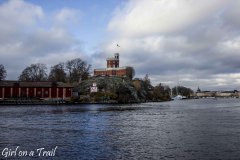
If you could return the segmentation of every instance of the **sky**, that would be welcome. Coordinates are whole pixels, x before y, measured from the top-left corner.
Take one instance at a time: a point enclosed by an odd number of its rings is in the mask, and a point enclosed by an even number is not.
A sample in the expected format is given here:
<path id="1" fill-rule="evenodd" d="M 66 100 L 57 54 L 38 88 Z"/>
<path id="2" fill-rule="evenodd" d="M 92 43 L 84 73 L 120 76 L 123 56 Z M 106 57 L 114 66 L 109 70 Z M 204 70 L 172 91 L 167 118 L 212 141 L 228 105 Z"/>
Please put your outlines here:
<path id="1" fill-rule="evenodd" d="M 114 53 L 120 52 L 120 66 L 130 66 L 134 67 L 136 73 L 135 77 L 142 78 L 148 74 L 153 85 L 161 83 L 172 87 L 176 85 L 182 85 L 196 90 L 199 86 L 201 90 L 240 90 L 240 21 L 239 16 L 240 0 L 122 0 L 30 0 L 0 0 L 0 64 L 4 65 L 7 71 L 7 80 L 17 80 L 23 69 L 32 64 L 37 63 L 42 63 L 46 64 L 48 68 L 60 62 L 65 62 L 74 58 L 80 58 L 88 63 L 92 65 L 92 69 L 106 67 L 106 57 L 112 57 Z M 121 47 L 116 47 L 118 43 Z"/>

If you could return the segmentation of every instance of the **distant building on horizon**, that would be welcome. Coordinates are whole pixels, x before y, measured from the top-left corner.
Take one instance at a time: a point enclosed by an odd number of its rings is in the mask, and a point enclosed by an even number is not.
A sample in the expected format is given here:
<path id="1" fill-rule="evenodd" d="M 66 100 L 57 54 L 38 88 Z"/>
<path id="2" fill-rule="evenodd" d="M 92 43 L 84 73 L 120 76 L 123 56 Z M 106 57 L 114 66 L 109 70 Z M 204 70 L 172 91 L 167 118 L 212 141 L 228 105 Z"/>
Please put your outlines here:
<path id="1" fill-rule="evenodd" d="M 195 93 L 195 96 L 200 98 L 209 97 L 220 97 L 218 98 L 223 97 L 235 97 L 239 98 L 240 96 L 240 92 L 236 90 L 230 91 L 199 91 L 200 89 Z"/>
<path id="2" fill-rule="evenodd" d="M 95 69 L 94 70 L 94 76 L 121 76 L 125 77 L 124 76 L 134 75 L 133 71 L 134 73 L 133 67 L 126 66 L 124 67 L 119 67 L 119 53 L 115 53 L 114 56 L 115 57 L 108 58 L 106 59 L 107 63 L 107 68 Z M 134 76 L 130 77 L 132 78 Z"/>

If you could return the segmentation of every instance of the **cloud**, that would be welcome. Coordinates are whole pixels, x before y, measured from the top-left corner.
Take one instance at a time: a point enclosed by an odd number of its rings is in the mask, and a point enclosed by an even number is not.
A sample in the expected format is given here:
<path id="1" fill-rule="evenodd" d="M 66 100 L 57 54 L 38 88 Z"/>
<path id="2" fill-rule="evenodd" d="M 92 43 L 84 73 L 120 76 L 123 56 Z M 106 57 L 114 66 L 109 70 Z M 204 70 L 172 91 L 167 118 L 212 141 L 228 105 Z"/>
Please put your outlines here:
<path id="1" fill-rule="evenodd" d="M 5 3 L 0 6 L 0 19 L 1 23 L 0 28 L 0 44 L 2 45 L 8 43 L 10 43 L 14 41 L 22 36 L 28 31 L 27 28 L 33 27 L 37 25 L 37 21 L 42 19 L 44 16 L 43 10 L 38 6 L 33 5 L 20 0 L 13 0 L 6 3 Z M 14 39 L 13 36 L 17 36 Z"/>
<path id="2" fill-rule="evenodd" d="M 79 10 L 67 8 L 64 8 L 62 9 L 58 12 L 57 12 L 55 16 L 56 16 L 55 21 L 58 23 L 64 24 L 64 25 L 69 23 L 70 20 L 73 24 L 73 22 L 78 22 L 78 21 L 81 16 L 81 12 Z"/>
<path id="3" fill-rule="evenodd" d="M 153 85 L 162 82 L 172 86 L 178 82 L 194 89 L 199 86 L 206 90 L 211 89 L 239 89 L 239 80 L 240 67 L 238 57 L 240 44 L 239 33 L 239 18 L 240 14 L 238 11 L 240 4 L 238 1 L 216 0 L 207 1 L 207 0 L 200 1 L 188 0 L 130 0 L 123 6 L 118 7 L 115 11 L 111 20 L 108 25 L 109 33 L 113 35 L 105 46 L 104 52 L 109 53 L 120 52 L 121 65 L 133 65 L 138 76 L 143 76 L 148 73 L 152 79 Z M 117 51 L 112 42 L 121 44 L 121 49 Z"/>
<path id="4" fill-rule="evenodd" d="M 44 63 L 49 67 L 60 62 L 64 62 L 73 58 L 88 58 L 81 48 L 82 44 L 72 33 L 71 26 L 75 23 L 79 22 L 81 13 L 74 9 L 65 8 L 50 12 L 44 11 L 42 7 L 22 0 L 13 0 L 11 1 L 7 1 L 0 5 L 0 57 L 1 55 L 0 63 L 4 65 L 7 71 L 7 79 L 17 79 L 23 69 L 33 63 Z"/>
<path id="5" fill-rule="evenodd" d="M 120 52 L 120 66 L 126 66 L 131 65 L 135 68 L 137 77 L 144 77 L 145 74 L 149 74 L 153 84 L 161 83 L 165 83 L 172 86 L 178 83 L 194 89 L 199 85 L 202 90 L 217 89 L 240 89 L 239 85 L 240 73 L 239 71 L 240 65 L 238 58 L 240 46 L 240 22 L 239 1 L 217 0 L 203 0 L 199 1 L 193 0 L 129 0 L 119 4 L 113 13 L 111 18 L 107 26 L 108 35 L 102 37 L 102 41 L 97 48 L 93 48 L 93 53 L 86 53 L 83 46 L 89 43 L 84 43 L 75 35 L 83 34 L 96 31 L 100 32 L 99 26 L 81 27 L 89 30 L 76 33 L 80 25 L 83 24 L 89 25 L 94 23 L 80 23 L 84 20 L 87 20 L 88 15 L 76 9 L 70 8 L 59 8 L 55 10 L 44 10 L 41 6 L 22 0 L 10 0 L 0 4 L 0 63 L 6 67 L 8 74 L 8 79 L 16 79 L 24 68 L 32 63 L 44 63 L 49 66 L 74 58 L 79 57 L 93 65 L 93 68 L 105 67 L 106 58 L 112 56 L 116 52 Z M 94 34 L 104 35 L 100 33 L 91 33 L 89 42 Z M 117 43 L 122 47 L 115 47 Z M 100 17 L 93 17 L 97 19 Z"/>
<path id="6" fill-rule="evenodd" d="M 63 52 L 67 50 L 69 50 L 69 48 L 74 42 L 75 41 L 73 37 L 71 37 L 67 31 L 63 29 L 59 28 L 51 28 L 53 29 L 46 30 L 40 29 L 34 32 L 34 34 L 27 38 L 24 42 L 23 49 L 25 48 L 25 52 L 34 55 L 38 55 L 42 56 L 58 52 Z"/>
<path id="7" fill-rule="evenodd" d="M 231 31 L 236 33 L 237 31 L 239 34 L 239 31 L 235 30 L 240 27 L 240 21 L 238 17 L 239 17 L 239 12 L 238 12 L 240 5 L 240 1 L 230 1 L 227 6 L 225 14 L 223 14 L 223 21 L 225 26 L 228 31 Z"/>
<path id="8" fill-rule="evenodd" d="M 109 24 L 109 30 L 112 31 L 117 32 L 126 36 L 142 36 L 158 34 L 172 34 L 181 31 L 185 30 L 196 25 L 200 22 L 203 22 L 209 17 L 220 7 L 224 5 L 228 1 L 224 0 L 219 1 L 217 0 L 213 0 L 209 1 L 205 0 L 200 1 L 188 0 L 149 0 L 132 0 L 123 8 L 119 8 L 115 11 L 114 16 Z"/>

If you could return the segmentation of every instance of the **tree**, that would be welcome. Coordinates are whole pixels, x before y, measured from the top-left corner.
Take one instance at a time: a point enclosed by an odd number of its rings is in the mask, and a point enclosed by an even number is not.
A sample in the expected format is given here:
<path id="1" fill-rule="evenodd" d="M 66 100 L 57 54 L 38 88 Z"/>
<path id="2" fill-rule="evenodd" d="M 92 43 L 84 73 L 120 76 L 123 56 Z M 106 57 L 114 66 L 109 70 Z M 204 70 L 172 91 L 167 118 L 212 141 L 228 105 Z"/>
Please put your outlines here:
<path id="1" fill-rule="evenodd" d="M 32 64 L 24 69 L 19 77 L 19 80 L 22 81 L 42 81 L 47 80 L 47 68 L 45 64 L 38 63 L 36 64 Z"/>
<path id="2" fill-rule="evenodd" d="M 153 88 L 151 84 L 150 78 L 149 77 L 147 73 L 143 79 L 144 87 L 146 90 L 151 90 Z"/>
<path id="3" fill-rule="evenodd" d="M 1 64 L 0 65 L 0 81 L 5 79 L 7 74 L 7 73 L 4 66 Z"/>
<path id="4" fill-rule="evenodd" d="M 83 61 L 79 58 L 75 58 L 77 59 L 70 60 L 66 62 L 66 69 L 68 73 L 68 76 L 69 82 L 80 82 L 78 81 L 83 80 L 87 79 L 90 73 L 89 73 L 91 65 L 89 65 L 84 61 Z"/>
<path id="5" fill-rule="evenodd" d="M 131 80 L 135 75 L 135 71 L 133 67 L 128 67 L 126 68 L 126 72 L 127 78 L 128 76 Z"/>
<path id="6" fill-rule="evenodd" d="M 165 86 L 160 83 L 160 84 L 154 87 L 153 92 L 153 99 L 156 100 L 170 100 L 170 90 L 169 86 Z"/>
<path id="7" fill-rule="evenodd" d="M 153 99 L 153 95 L 152 90 L 153 92 L 153 85 L 152 87 L 150 79 L 148 75 L 147 73 L 143 79 L 143 90 L 147 91 L 146 92 L 146 100 L 152 100 Z"/>
<path id="8" fill-rule="evenodd" d="M 193 92 L 193 90 L 189 88 L 182 86 L 177 86 L 172 89 L 172 94 L 175 95 L 179 94 L 183 96 L 189 97 Z"/>
<path id="9" fill-rule="evenodd" d="M 131 91 L 128 89 L 130 88 L 128 88 L 122 84 L 117 88 L 116 94 L 117 92 L 117 101 L 120 103 L 127 103 L 132 99 L 131 95 Z"/>
<path id="10" fill-rule="evenodd" d="M 148 75 L 147 73 L 143 79 L 144 83 L 148 85 L 152 84 L 151 83 Z"/>
<path id="11" fill-rule="evenodd" d="M 63 63 L 58 63 L 58 64 L 51 67 L 50 73 L 48 79 L 51 81 L 66 82 L 66 77 L 67 79 L 65 71 L 65 64 Z"/>

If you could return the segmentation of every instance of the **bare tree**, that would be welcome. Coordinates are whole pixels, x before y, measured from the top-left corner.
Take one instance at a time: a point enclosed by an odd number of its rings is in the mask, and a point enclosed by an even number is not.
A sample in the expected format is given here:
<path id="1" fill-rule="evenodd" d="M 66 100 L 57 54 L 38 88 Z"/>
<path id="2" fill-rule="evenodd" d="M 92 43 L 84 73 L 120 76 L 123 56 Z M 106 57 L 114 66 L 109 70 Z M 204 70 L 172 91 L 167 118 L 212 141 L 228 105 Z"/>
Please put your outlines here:
<path id="1" fill-rule="evenodd" d="M 75 58 L 77 59 L 70 60 L 66 62 L 66 69 L 68 73 L 68 78 L 70 82 L 80 82 L 78 81 L 86 79 L 88 78 L 91 65 L 89 65 L 84 61 L 79 58 Z"/>
<path id="2" fill-rule="evenodd" d="M 0 65 L 0 81 L 5 79 L 7 74 L 7 73 L 4 66 L 1 64 Z"/>
<path id="3" fill-rule="evenodd" d="M 51 69 L 49 76 L 48 80 L 49 79 L 51 81 L 66 82 L 66 77 L 67 79 L 65 71 L 65 64 L 63 63 L 59 63 L 59 64 L 52 66 Z"/>
<path id="4" fill-rule="evenodd" d="M 147 73 L 143 79 L 144 84 L 145 88 L 149 88 L 147 87 L 151 86 L 151 82 L 149 77 Z"/>
<path id="5" fill-rule="evenodd" d="M 189 97 L 193 92 L 194 91 L 190 88 L 189 88 L 182 86 L 174 86 L 176 87 L 172 88 L 173 95 L 178 95 L 179 94 L 183 96 Z"/>
<path id="6" fill-rule="evenodd" d="M 38 63 L 36 64 L 32 64 L 24 69 L 19 77 L 19 80 L 22 81 L 42 81 L 47 80 L 47 68 L 45 64 Z"/>

